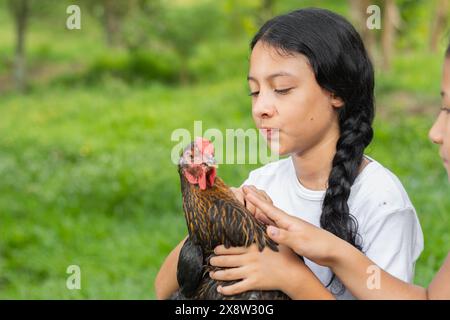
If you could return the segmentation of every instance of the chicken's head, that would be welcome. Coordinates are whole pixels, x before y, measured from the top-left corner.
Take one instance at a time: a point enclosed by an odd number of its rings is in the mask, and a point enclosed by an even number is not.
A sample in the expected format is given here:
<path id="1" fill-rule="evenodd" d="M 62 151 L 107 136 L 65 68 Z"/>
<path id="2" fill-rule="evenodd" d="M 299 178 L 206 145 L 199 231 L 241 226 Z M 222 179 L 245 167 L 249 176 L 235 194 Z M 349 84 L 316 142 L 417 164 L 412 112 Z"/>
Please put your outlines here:
<path id="1" fill-rule="evenodd" d="M 179 162 L 180 171 L 185 177 L 190 184 L 198 184 L 201 190 L 205 190 L 208 186 L 210 187 L 214 185 L 217 165 L 214 156 L 214 146 L 210 141 L 204 138 L 198 137 L 184 149 Z"/>

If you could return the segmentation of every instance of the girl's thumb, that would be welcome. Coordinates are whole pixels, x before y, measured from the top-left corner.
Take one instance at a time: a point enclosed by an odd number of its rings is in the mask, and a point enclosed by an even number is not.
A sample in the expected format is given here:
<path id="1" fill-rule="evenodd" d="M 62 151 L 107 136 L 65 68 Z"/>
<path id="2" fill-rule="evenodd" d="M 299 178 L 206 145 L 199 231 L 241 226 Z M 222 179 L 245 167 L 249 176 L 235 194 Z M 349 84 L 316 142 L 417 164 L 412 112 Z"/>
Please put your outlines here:
<path id="1" fill-rule="evenodd" d="M 268 226 L 267 228 L 267 232 L 270 238 L 277 242 L 278 244 L 282 243 L 284 244 L 285 237 L 282 236 L 282 230 L 274 226 Z"/>

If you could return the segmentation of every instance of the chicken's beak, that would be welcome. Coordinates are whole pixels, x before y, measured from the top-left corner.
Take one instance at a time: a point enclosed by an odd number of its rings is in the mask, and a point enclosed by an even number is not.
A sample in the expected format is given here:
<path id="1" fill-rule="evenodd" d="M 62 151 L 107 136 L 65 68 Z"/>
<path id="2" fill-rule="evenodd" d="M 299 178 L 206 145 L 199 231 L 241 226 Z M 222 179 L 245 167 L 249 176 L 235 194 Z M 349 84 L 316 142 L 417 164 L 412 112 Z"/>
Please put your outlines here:
<path id="1" fill-rule="evenodd" d="M 216 159 L 215 160 L 214 156 L 210 155 L 207 160 L 206 163 L 207 166 L 210 167 L 218 168 L 218 165 Z"/>

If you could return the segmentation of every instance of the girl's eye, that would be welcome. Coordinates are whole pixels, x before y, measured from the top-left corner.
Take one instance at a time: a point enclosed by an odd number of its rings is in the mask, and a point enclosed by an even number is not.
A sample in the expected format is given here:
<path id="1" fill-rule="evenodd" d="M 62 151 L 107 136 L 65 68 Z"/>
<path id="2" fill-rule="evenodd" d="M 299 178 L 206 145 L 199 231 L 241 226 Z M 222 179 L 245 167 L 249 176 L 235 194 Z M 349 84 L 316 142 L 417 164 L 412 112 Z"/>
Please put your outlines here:
<path id="1" fill-rule="evenodd" d="M 278 93 L 276 94 L 280 94 L 284 95 L 288 93 L 290 93 L 288 92 L 294 88 L 287 88 L 285 89 L 274 89 L 274 92 Z M 253 91 L 255 92 L 251 92 L 250 91 L 249 96 L 255 96 L 259 95 L 259 91 Z"/>
<path id="2" fill-rule="evenodd" d="M 450 113 L 450 108 L 446 107 L 442 107 L 441 110 L 441 111 L 445 111 L 447 114 Z"/>
<path id="3" fill-rule="evenodd" d="M 288 93 L 290 93 L 288 92 L 294 88 L 288 88 L 284 89 L 277 89 L 273 90 L 278 94 L 282 94 L 283 95 Z"/>

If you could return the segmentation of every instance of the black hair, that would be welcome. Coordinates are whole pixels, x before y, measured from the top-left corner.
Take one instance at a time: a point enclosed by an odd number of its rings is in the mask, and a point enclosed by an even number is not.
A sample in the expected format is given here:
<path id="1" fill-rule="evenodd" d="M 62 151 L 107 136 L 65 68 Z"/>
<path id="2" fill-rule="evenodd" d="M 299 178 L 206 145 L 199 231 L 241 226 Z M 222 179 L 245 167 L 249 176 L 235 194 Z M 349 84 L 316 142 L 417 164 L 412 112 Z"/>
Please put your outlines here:
<path id="1" fill-rule="evenodd" d="M 365 149 L 372 140 L 373 136 L 372 124 L 374 116 L 374 73 L 372 65 L 361 38 L 355 29 L 345 18 L 328 10 L 315 8 L 306 8 L 275 17 L 265 23 L 253 38 L 250 45 L 252 50 L 258 41 L 262 41 L 278 50 L 282 54 L 300 53 L 307 57 L 320 87 L 340 98 L 344 103 L 343 107 L 337 109 L 340 133 L 332 163 L 332 167 L 328 180 L 328 185 L 323 202 L 320 223 L 322 228 L 347 241 L 360 250 L 362 246 L 358 232 L 358 224 L 356 218 L 351 215 L 348 204 L 351 188 L 358 174 L 363 158 Z"/>

